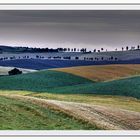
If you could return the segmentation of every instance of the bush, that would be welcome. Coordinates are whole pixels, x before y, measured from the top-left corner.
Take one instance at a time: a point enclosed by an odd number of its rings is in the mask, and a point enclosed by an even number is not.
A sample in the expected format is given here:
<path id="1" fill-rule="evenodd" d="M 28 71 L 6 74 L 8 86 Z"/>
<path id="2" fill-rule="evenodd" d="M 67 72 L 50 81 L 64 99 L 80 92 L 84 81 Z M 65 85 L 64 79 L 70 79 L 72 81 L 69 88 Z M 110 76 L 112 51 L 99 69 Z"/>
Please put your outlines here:
<path id="1" fill-rule="evenodd" d="M 15 68 L 8 72 L 9 75 L 13 75 L 22 74 L 22 71 L 18 70 L 20 69 Z"/>

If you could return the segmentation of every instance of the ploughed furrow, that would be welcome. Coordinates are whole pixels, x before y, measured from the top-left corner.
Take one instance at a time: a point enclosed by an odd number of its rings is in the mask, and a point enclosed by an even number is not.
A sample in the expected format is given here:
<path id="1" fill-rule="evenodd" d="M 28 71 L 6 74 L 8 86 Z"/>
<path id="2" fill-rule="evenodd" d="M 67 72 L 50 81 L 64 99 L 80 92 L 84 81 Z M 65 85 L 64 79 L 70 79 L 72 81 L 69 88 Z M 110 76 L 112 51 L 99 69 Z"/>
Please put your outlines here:
<path id="1" fill-rule="evenodd" d="M 140 113 L 138 112 L 125 110 L 112 107 L 108 107 L 97 105 L 91 105 L 83 103 L 68 102 L 64 101 L 50 100 L 43 99 L 32 97 L 19 95 L 5 94 L 4 94 L 0 96 L 5 96 L 9 98 L 13 98 L 19 100 L 25 100 L 31 102 L 40 106 L 48 108 L 59 111 L 76 118 L 79 119 L 83 120 L 89 123 L 94 124 L 102 129 L 113 130 L 140 130 Z"/>

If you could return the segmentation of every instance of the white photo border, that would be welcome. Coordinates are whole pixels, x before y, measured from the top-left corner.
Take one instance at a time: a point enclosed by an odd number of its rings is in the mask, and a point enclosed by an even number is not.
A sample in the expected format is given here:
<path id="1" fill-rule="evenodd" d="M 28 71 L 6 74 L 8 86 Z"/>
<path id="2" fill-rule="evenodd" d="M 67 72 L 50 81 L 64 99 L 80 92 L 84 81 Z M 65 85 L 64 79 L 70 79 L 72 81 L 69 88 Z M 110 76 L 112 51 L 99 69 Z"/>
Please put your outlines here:
<path id="1" fill-rule="evenodd" d="M 131 3 L 125 4 L 127 3 L 115 3 L 117 4 L 111 3 L 94 3 L 96 4 L 90 3 L 85 4 L 81 3 L 82 4 L 76 3 L 69 3 L 71 4 L 59 3 L 35 3 L 1 3 L 0 6 L 0 11 L 3 10 L 140 10 L 140 3 Z M 32 137 L 75 137 L 81 137 L 79 136 L 86 137 L 129 137 L 140 137 L 140 130 L 132 130 L 128 131 L 120 130 L 122 131 L 116 130 L 103 130 L 99 131 L 95 130 L 75 130 L 69 131 L 61 130 L 63 131 L 57 130 L 42 130 L 27 130 L 23 131 L 19 130 L 0 130 L 0 137 L 27 137 L 25 136 Z"/>

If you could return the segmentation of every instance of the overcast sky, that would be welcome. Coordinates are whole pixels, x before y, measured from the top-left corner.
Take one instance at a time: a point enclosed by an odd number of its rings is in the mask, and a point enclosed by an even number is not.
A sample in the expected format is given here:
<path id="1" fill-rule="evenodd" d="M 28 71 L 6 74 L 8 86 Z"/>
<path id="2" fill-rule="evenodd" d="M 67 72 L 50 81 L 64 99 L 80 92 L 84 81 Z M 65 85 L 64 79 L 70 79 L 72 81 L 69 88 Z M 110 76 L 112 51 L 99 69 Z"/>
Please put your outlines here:
<path id="1" fill-rule="evenodd" d="M 3 45 L 19 46 L 40 47 L 47 47 L 51 48 L 64 47 L 88 48 L 92 50 L 96 48 L 97 49 L 103 48 L 110 50 L 114 50 L 115 48 L 119 48 L 127 46 L 131 46 L 135 45 L 140 44 L 140 11 L 100 11 L 102 10 L 96 11 L 56 11 L 52 10 L 50 11 L 0 11 L 0 44 Z"/>

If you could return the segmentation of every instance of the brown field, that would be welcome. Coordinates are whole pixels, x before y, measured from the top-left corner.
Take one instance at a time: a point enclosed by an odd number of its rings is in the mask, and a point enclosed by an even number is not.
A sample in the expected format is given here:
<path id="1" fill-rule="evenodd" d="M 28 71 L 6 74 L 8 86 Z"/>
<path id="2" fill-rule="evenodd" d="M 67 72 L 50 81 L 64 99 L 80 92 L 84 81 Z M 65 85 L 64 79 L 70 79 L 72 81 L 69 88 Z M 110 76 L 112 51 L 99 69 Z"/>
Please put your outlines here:
<path id="1" fill-rule="evenodd" d="M 96 66 L 98 65 L 90 66 L 81 66 L 75 67 L 63 68 L 51 69 L 54 70 L 64 72 L 65 72 L 76 75 L 89 79 L 93 81 L 106 81 L 118 79 L 122 78 L 129 77 L 133 76 L 138 75 L 140 74 L 140 64 L 114 64 L 116 65 L 112 64 L 114 65 L 104 65 Z"/>

